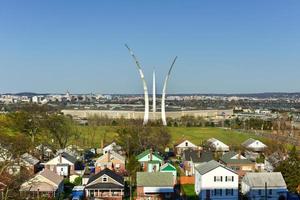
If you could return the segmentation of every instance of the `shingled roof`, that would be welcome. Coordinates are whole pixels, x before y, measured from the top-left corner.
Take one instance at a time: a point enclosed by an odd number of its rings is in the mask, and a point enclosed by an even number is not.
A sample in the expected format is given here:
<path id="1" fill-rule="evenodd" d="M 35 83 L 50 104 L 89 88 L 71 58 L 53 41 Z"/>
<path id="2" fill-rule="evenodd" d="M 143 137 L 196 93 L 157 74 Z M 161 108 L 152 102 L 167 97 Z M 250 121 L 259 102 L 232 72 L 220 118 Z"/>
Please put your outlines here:
<path id="1" fill-rule="evenodd" d="M 224 154 L 220 159 L 223 163 L 228 164 L 252 164 L 252 162 L 251 161 L 247 159 L 237 158 L 232 158 L 234 157 L 239 154 L 233 151 L 231 151 L 229 152 Z"/>
<path id="2" fill-rule="evenodd" d="M 146 187 L 173 187 L 174 183 L 173 175 L 172 172 L 137 172 L 137 186 Z"/>
<path id="3" fill-rule="evenodd" d="M 229 168 L 228 168 L 220 163 L 214 160 L 212 160 L 208 162 L 197 166 L 194 168 L 202 175 L 203 175 L 219 167 L 222 167 L 234 173 L 236 173 L 236 172 Z"/>
<path id="4" fill-rule="evenodd" d="M 255 173 L 249 172 L 244 176 L 243 181 L 244 182 L 248 185 L 253 188 L 264 188 L 266 183 L 268 188 L 279 188 L 277 187 L 283 188 L 281 187 L 285 188 L 287 187 L 282 175 L 280 172 L 266 173 Z"/>
<path id="5" fill-rule="evenodd" d="M 96 174 L 90 178 L 87 184 L 88 185 L 97 179 L 104 175 L 106 175 L 110 177 L 119 183 L 123 185 L 124 185 L 124 178 L 121 176 L 117 174 L 111 170 L 107 168 L 103 170 Z"/>

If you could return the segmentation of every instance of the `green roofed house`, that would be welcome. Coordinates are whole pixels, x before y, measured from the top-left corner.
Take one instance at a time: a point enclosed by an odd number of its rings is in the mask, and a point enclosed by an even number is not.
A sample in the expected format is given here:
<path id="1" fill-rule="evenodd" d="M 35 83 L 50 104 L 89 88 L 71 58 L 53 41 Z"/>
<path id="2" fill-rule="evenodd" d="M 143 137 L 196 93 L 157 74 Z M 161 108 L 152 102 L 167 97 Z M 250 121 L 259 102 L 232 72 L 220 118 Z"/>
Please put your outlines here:
<path id="1" fill-rule="evenodd" d="M 173 174 L 170 172 L 151 172 L 153 173 L 145 172 L 137 172 L 137 200 L 148 199 L 154 200 L 167 199 L 173 199 L 174 187 Z"/>
<path id="2" fill-rule="evenodd" d="M 227 153 L 226 153 L 220 158 L 220 162 L 230 168 L 236 171 L 240 177 L 242 177 L 244 176 L 246 172 L 253 172 L 255 169 L 255 162 L 253 162 L 248 159 L 239 153 L 233 152 L 235 151 L 231 151 Z"/>
<path id="3" fill-rule="evenodd" d="M 148 150 L 147 150 L 138 155 L 137 158 L 138 162 L 142 165 L 143 171 L 148 172 L 158 172 L 164 160 L 158 153 L 159 152 L 154 152 L 152 151 L 154 150 L 150 149 Z"/>
<path id="4" fill-rule="evenodd" d="M 177 182 L 177 171 L 175 167 L 171 164 L 169 163 L 165 163 L 165 164 L 161 166 L 160 171 L 161 172 L 171 172 L 173 175 L 174 184 L 178 183 Z"/>

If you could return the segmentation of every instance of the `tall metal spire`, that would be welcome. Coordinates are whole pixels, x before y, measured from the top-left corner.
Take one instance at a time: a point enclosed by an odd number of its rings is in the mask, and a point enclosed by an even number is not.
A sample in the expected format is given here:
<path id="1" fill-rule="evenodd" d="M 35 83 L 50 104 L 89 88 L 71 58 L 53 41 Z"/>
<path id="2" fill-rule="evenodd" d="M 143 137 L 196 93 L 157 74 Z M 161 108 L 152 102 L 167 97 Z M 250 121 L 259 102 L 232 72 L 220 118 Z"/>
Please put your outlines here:
<path id="1" fill-rule="evenodd" d="M 165 107 L 165 99 L 167 86 L 170 75 L 173 67 L 176 61 L 177 57 L 178 56 L 176 56 L 172 63 L 172 64 L 165 79 L 162 93 L 161 111 L 162 122 L 165 127 L 167 124 L 166 118 Z"/>
<path id="2" fill-rule="evenodd" d="M 152 109 L 154 117 L 155 117 L 156 109 L 156 77 L 155 70 L 153 70 L 153 83 L 152 90 L 153 88 L 152 95 L 152 100 L 153 104 Z"/>
<path id="3" fill-rule="evenodd" d="M 140 76 L 142 80 L 144 93 L 145 108 L 144 115 L 144 119 L 143 123 L 145 126 L 148 122 L 149 118 L 149 98 L 147 84 L 144 77 L 144 74 L 140 65 L 136 57 L 133 52 L 126 43 L 125 46 L 129 51 L 134 60 L 139 72 Z"/>

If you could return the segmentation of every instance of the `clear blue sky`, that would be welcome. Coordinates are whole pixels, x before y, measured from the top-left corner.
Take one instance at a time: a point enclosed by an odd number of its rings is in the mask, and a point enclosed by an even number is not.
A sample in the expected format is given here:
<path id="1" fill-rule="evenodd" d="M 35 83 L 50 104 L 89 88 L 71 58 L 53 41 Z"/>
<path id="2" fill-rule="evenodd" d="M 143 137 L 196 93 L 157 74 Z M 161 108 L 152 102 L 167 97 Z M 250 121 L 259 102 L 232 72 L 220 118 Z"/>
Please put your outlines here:
<path id="1" fill-rule="evenodd" d="M 287 92 L 300 91 L 300 0 L 294 0 L 204 0 L 187 1 L 179 0 L 117 0 L 102 1 L 96 0 L 83 1 L 69 0 L 0 0 L 0 93 L 29 91 L 36 92 L 64 92 L 69 89 L 72 93 L 142 93 L 142 86 L 135 65 L 124 45 L 126 42 L 132 48 L 143 66 L 150 90 L 153 67 L 157 72 L 157 87 L 159 93 L 162 87 L 162 82 L 174 56 L 178 55 L 178 61 L 174 68 L 168 89 L 168 93 L 212 93 Z"/>

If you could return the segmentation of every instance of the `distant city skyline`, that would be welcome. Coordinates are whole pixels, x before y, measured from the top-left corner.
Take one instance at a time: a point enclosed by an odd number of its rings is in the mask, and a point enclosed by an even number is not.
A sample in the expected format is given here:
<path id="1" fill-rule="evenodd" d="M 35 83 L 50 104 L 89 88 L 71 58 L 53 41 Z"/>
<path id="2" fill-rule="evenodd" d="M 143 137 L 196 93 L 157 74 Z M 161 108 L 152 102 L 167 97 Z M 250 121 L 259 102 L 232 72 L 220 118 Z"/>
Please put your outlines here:
<path id="1" fill-rule="evenodd" d="M 152 72 L 155 67 L 157 83 L 162 83 L 174 56 L 179 56 L 168 86 L 168 94 L 197 93 L 223 94 L 274 92 L 300 92 L 300 1 L 279 1 L 265 0 L 242 1 L 237 0 L 219 1 L 182 1 L 178 0 L 156 1 L 91 1 L 87 2 L 54 0 L 48 1 L 29 0 L 25 1 L 10 0 L 0 2 L 0 93 L 34 92 L 39 93 L 64 93 L 68 90 L 72 93 L 129 94 L 142 94 L 143 90 L 135 66 L 123 45 L 127 43 L 133 49 L 143 67 L 148 84 L 151 85 Z M 162 90 L 162 84 L 157 84 L 157 92 Z"/>

